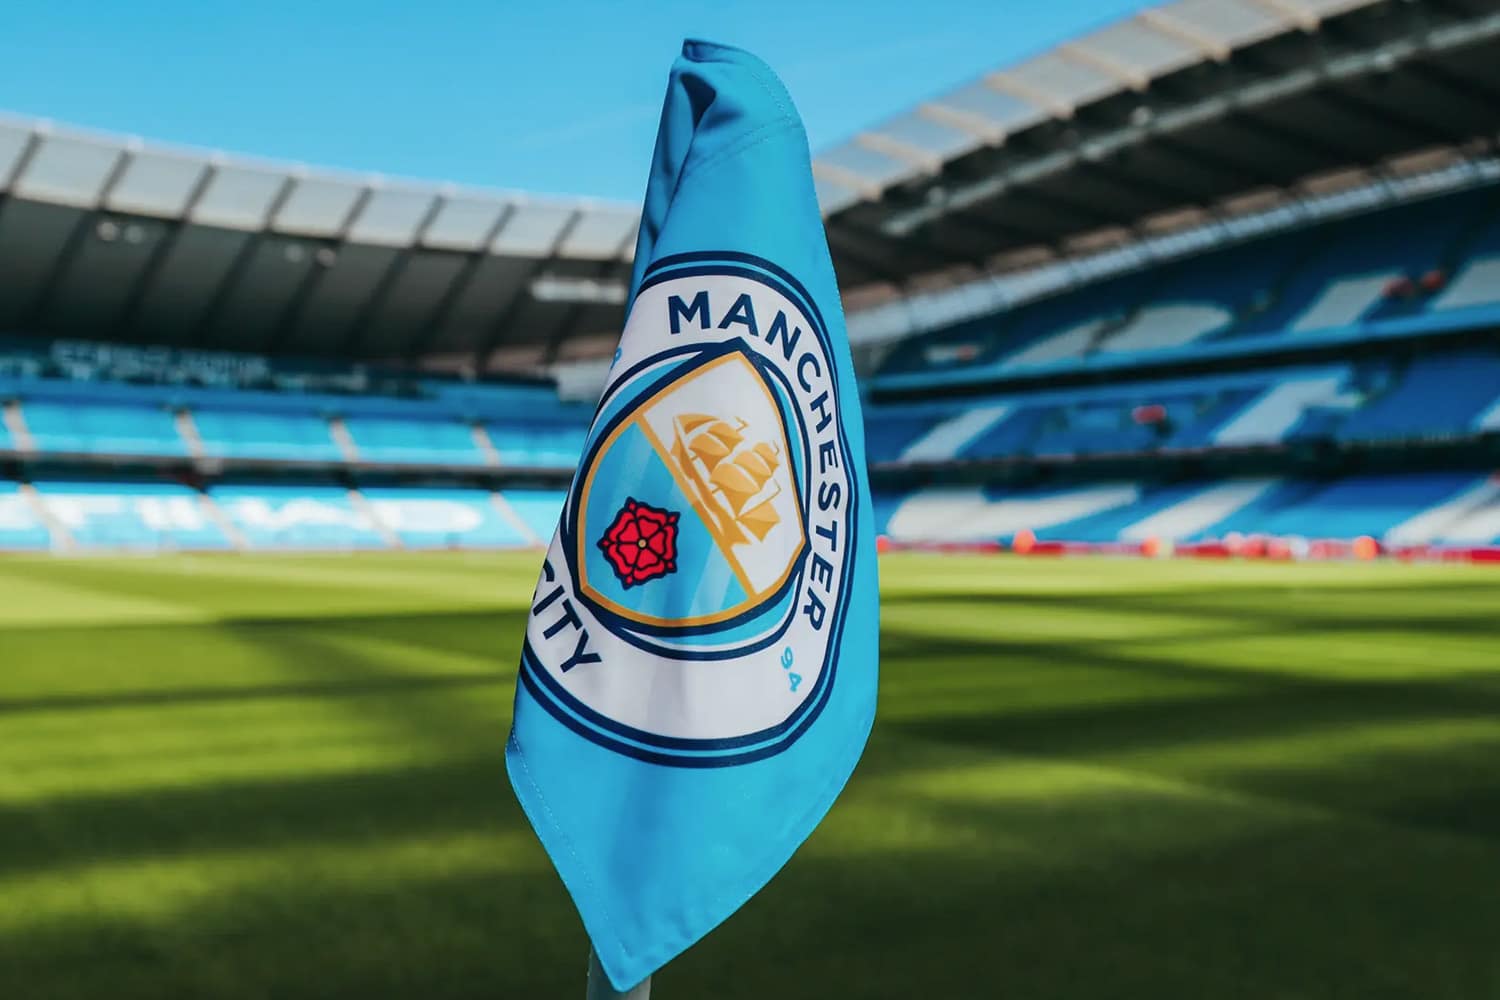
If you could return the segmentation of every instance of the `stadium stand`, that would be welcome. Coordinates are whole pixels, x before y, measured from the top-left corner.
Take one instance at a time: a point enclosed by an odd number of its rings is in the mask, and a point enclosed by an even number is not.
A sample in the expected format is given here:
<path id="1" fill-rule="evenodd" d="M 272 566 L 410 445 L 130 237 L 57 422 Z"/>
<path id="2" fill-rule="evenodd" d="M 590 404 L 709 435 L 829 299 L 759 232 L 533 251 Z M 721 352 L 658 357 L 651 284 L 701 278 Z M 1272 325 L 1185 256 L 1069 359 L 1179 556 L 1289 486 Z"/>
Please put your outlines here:
<path id="1" fill-rule="evenodd" d="M 358 456 L 364 459 L 383 462 L 464 465 L 484 464 L 486 458 L 474 441 L 472 428 L 455 420 L 431 419 L 352 413 L 342 420 Z"/>
<path id="2" fill-rule="evenodd" d="M 1151 8 L 924 102 L 817 156 L 813 170 L 862 372 L 876 520 L 897 543 L 1005 544 L 1017 538 L 1129 548 L 1163 540 L 1189 545 L 1238 536 L 1380 539 L 1389 546 L 1492 546 L 1497 542 L 1500 405 L 1500 158 L 1496 158 L 1499 19 L 1478 4 L 1405 5 L 1389 0 L 1180 0 Z M 0 332 L 0 427 L 0 547 L 346 548 L 535 545 L 549 538 L 591 419 L 591 400 L 564 400 L 549 374 L 572 362 L 607 364 L 620 324 L 638 219 L 630 207 L 383 180 L 181 149 L 0 118 Z"/>
<path id="3" fill-rule="evenodd" d="M 539 544 L 552 533 L 564 494 L 556 485 L 572 473 L 582 448 L 590 407 L 561 400 L 552 386 L 528 381 L 470 381 L 365 372 L 327 363 L 153 350 L 146 353 L 84 342 L 49 342 L 13 338 L 0 344 L 0 450 L 29 474 L 28 482 L 0 484 L 0 547 L 7 549 L 257 549 L 488 548 Z M 523 470 L 532 481 L 511 485 L 512 470 Z M 252 378 L 224 377 L 226 369 L 254 373 Z M 293 468 L 319 479 L 286 479 Z M 420 478 L 410 482 L 390 476 L 407 471 Z"/>
<path id="4" fill-rule="evenodd" d="M 529 537 L 543 544 L 551 538 L 566 496 L 563 490 L 537 490 L 509 489 L 500 494 L 501 501 L 511 509 L 529 533 Z"/>
<path id="5" fill-rule="evenodd" d="M 391 532 L 404 548 L 487 548 L 529 545 L 533 538 L 523 525 L 515 522 L 488 491 L 471 489 L 401 487 L 381 489 L 362 489 L 374 517 Z"/>
<path id="6" fill-rule="evenodd" d="M 328 485 L 226 484 L 211 488 L 209 495 L 249 547 L 264 549 L 369 549 L 386 547 L 389 543 L 366 506 L 358 503 L 349 489 Z"/>
<path id="7" fill-rule="evenodd" d="M 181 455 L 187 453 L 170 414 L 161 409 L 144 406 L 111 405 L 84 399 L 67 400 L 57 398 L 26 400 L 20 410 L 35 450 L 47 452 L 127 455 Z"/>
<path id="8" fill-rule="evenodd" d="M 51 480 L 32 483 L 49 520 L 66 532 L 74 546 L 86 548 L 165 549 L 228 549 L 230 542 L 218 524 L 205 512 L 199 493 L 187 487 L 171 483 L 115 481 L 101 482 Z"/>
<path id="9" fill-rule="evenodd" d="M 870 459 L 880 481 L 898 483 L 916 469 L 934 486 L 884 493 L 877 505 L 892 541 L 913 544 L 1008 544 L 1024 531 L 1037 540 L 1124 547 L 1164 541 L 1194 545 L 1242 535 L 1303 540 L 1374 538 L 1390 546 L 1494 546 L 1494 432 L 1500 428 L 1500 284 L 1488 281 L 1500 227 L 1500 186 L 1488 184 L 1310 225 L 1286 234 L 1229 246 L 1135 275 L 1070 286 L 1053 296 L 984 318 L 966 320 L 898 344 L 874 376 L 866 413 Z M 1276 475 L 1232 478 L 1234 454 L 1267 454 Z M 1022 472 L 1015 485 L 940 485 L 962 468 L 964 482 L 982 481 L 1001 465 Z M 1232 477 L 1206 480 L 1180 464 L 1185 455 L 1219 463 Z M 1064 482 L 1027 486 L 1028 470 L 1044 465 L 1065 471 Z M 1355 455 L 1376 455 L 1387 472 L 1359 474 Z M 1401 471 L 1426 453 L 1447 471 Z"/>
<path id="10" fill-rule="evenodd" d="M 1043 540 L 1101 544 L 1140 543 L 1150 539 L 1187 543 L 1222 540 L 1233 535 L 1348 540 L 1367 535 L 1393 546 L 1457 544 L 1489 546 L 1500 540 L 1500 478 L 1462 473 L 1431 473 L 1316 480 L 1240 479 L 1165 485 L 1131 482 L 1109 482 L 1061 488 L 941 487 L 882 497 L 877 506 L 885 532 L 895 541 L 923 544 L 1008 543 L 1024 530 Z"/>
<path id="11" fill-rule="evenodd" d="M 1500 285 L 1490 280 L 1500 262 L 1493 248 L 1500 232 L 1500 189 L 1486 187 L 1345 219 L 1208 253 L 1146 274 L 1088 286 L 985 320 L 972 320 L 913 339 L 896 349 L 873 380 L 879 389 L 921 389 L 1027 375 L 1033 378 L 1087 369 L 1121 372 L 1147 365 L 1298 350 L 1452 331 L 1456 325 L 1500 321 Z M 1475 218 L 1485 221 L 1485 233 L 1474 239 Z"/>
<path id="12" fill-rule="evenodd" d="M 45 550 L 52 546 L 52 535 L 35 506 L 22 492 L 18 484 L 0 481 L 0 549 L 11 550 Z"/>
<path id="13" fill-rule="evenodd" d="M 253 409 L 250 402 L 237 407 L 232 400 L 226 399 L 216 404 L 205 404 L 191 410 L 191 419 L 201 444 L 202 454 L 222 458 L 245 458 L 270 460 L 336 462 L 344 456 L 332 437 L 327 419 L 312 412 L 282 411 Z"/>

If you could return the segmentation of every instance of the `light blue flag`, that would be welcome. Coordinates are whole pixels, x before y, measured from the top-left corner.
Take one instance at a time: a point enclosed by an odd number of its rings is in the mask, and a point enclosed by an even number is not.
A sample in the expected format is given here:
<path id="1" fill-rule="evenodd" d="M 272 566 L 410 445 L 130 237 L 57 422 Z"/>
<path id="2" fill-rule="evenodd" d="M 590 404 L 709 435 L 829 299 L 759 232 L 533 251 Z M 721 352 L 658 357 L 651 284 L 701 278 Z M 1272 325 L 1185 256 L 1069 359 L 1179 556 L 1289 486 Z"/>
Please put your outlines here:
<path id="1" fill-rule="evenodd" d="M 764 63 L 741 50 L 690 40 L 672 69 L 645 201 L 625 329 L 534 598 L 522 658 L 507 765 L 517 797 L 570 892 L 609 980 L 623 990 L 642 980 L 727 918 L 778 871 L 824 816 L 856 765 L 874 718 L 877 681 L 877 575 L 859 403 L 839 296 L 814 191 L 805 131 L 784 87 Z"/>

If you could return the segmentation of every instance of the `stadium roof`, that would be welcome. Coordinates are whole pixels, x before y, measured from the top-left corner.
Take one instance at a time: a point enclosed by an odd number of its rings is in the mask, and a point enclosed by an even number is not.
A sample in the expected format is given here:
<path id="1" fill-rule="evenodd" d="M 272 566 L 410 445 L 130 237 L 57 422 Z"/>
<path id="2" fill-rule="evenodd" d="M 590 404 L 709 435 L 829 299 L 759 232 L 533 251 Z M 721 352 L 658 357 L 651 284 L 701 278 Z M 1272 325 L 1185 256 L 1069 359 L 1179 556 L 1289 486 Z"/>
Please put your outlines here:
<path id="1" fill-rule="evenodd" d="M 1307 194 L 1381 181 L 1402 157 L 1432 165 L 1493 152 L 1500 116 L 1500 11 L 1488 0 L 1179 0 L 1142 12 L 936 98 L 816 157 L 814 171 L 836 264 L 852 310 L 907 293 L 1086 255 L 1236 218 Z M 637 223 L 636 206 L 469 189 L 314 169 L 76 131 L 37 121 L 0 118 L 0 330 L 138 343 L 514 370 L 610 353 L 618 334 Z"/>
<path id="2" fill-rule="evenodd" d="M 1293 194 L 1322 175 L 1379 166 L 1416 150 L 1466 152 L 1492 147 L 1500 122 L 1500 11 L 1488 0 L 1180 0 L 1144 11 L 931 100 L 818 156 L 814 169 L 842 282 L 848 288 L 876 283 L 905 284 L 917 275 L 1027 266 L 1238 213 L 1237 201 L 1252 192 Z"/>
<path id="3" fill-rule="evenodd" d="M 624 284 L 633 254 L 638 217 L 636 207 L 579 199 L 550 199 L 354 175 L 148 144 L 136 139 L 85 133 L 37 121 L 0 118 L 0 330 L 70 334 L 100 339 L 258 352 L 388 359 L 447 357 L 483 366 L 516 367 L 590 346 L 576 339 L 588 331 L 617 337 Z"/>

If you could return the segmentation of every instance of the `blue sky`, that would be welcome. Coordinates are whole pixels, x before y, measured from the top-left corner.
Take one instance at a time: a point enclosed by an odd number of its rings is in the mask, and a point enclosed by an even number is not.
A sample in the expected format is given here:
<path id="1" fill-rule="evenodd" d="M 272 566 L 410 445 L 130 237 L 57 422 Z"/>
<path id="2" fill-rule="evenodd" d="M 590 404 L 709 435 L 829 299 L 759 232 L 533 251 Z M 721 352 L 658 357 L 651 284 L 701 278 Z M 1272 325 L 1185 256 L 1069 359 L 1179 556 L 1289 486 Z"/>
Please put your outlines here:
<path id="1" fill-rule="evenodd" d="M 750 48 L 778 69 L 800 107 L 815 151 L 1004 62 L 1012 61 L 1145 6 L 1140 0 L 840 0 L 631 0 L 392 2 L 388 0 L 151 0 L 8 0 L 0 5 L 0 109 L 154 139 L 385 174 L 543 192 L 639 200 L 667 69 L 684 36 L 702 37 Z"/>

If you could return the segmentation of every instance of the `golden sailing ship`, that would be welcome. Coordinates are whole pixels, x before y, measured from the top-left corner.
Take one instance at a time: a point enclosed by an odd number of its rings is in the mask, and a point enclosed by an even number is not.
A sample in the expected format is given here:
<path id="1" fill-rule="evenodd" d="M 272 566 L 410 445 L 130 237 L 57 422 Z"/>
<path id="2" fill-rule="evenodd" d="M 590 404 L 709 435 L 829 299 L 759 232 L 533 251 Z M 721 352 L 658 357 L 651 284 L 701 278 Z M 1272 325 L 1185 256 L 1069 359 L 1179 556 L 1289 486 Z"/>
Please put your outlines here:
<path id="1" fill-rule="evenodd" d="M 747 543 L 751 536 L 762 542 L 781 519 L 772 505 L 782 488 L 773 479 L 783 460 L 777 448 L 769 443 L 748 441 L 746 421 L 735 417 L 733 423 L 714 416 L 693 413 L 675 417 L 672 455 L 690 489 L 695 506 L 704 514 L 711 532 L 725 545 Z"/>

